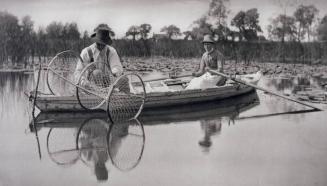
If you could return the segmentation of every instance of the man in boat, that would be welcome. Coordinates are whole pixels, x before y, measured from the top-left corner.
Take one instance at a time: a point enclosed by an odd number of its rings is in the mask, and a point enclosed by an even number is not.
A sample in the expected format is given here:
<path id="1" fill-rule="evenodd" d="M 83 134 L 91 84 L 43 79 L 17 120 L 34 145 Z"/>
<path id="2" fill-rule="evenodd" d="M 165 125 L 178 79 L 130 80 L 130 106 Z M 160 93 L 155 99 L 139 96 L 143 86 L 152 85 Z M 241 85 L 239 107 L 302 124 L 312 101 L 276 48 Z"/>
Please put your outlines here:
<path id="1" fill-rule="evenodd" d="M 104 75 L 103 71 L 106 68 L 100 65 L 99 65 L 89 73 L 92 73 L 93 77 L 99 77 L 96 79 L 103 79 L 104 82 L 110 82 L 105 84 L 111 84 L 114 77 L 120 77 L 123 73 L 123 67 L 120 61 L 119 55 L 117 53 L 116 49 L 111 46 L 112 42 L 110 35 L 110 29 L 107 24 L 100 24 L 94 29 L 94 33 L 90 36 L 94 42 L 93 44 L 83 49 L 80 55 L 82 60 L 78 62 L 75 72 L 75 78 L 78 79 L 81 73 L 84 68 L 88 63 L 97 62 L 102 62 L 107 63 L 111 72 L 110 77 L 106 77 L 109 75 Z M 80 82 L 83 87 L 89 82 L 83 77 Z"/>
<path id="2" fill-rule="evenodd" d="M 192 79 L 192 80 L 186 88 L 187 89 L 207 88 L 211 88 L 217 86 L 222 86 L 226 83 L 226 78 L 221 76 L 217 76 L 212 74 L 206 71 L 209 70 L 216 70 L 220 72 L 223 72 L 224 62 L 224 56 L 215 46 L 215 42 L 212 36 L 210 35 L 205 35 L 203 41 L 202 41 L 205 51 L 203 55 L 201 60 L 199 69 L 191 74 L 197 78 Z"/>

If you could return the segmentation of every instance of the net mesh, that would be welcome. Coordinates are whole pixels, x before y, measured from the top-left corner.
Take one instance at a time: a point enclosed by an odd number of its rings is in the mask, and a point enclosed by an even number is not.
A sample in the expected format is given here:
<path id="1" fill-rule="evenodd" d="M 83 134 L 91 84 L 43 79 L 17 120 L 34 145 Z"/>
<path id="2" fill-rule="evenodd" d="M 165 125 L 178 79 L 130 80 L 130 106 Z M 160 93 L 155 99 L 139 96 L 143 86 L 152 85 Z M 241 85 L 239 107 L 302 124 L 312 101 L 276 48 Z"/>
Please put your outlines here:
<path id="1" fill-rule="evenodd" d="M 111 119 L 113 123 L 119 122 L 123 122 L 138 117 L 143 108 L 146 96 L 145 88 L 142 79 L 138 75 L 134 74 L 126 74 L 119 77 L 112 86 L 111 92 L 109 93 L 108 100 L 107 110 L 109 118 Z"/>
<path id="2" fill-rule="evenodd" d="M 107 95 L 110 90 L 110 84 L 114 81 L 114 77 L 113 77 L 109 67 L 106 63 L 100 62 L 93 62 L 86 66 L 81 73 L 79 77 L 78 85 L 84 88 L 77 88 L 77 97 L 82 107 L 93 110 L 94 109 L 98 109 L 105 103 Z"/>
<path id="3" fill-rule="evenodd" d="M 47 73 L 47 84 L 49 89 L 51 93 L 55 95 L 66 96 L 75 95 L 75 91 L 76 87 L 72 84 L 67 81 L 70 81 L 75 84 L 76 84 L 76 79 L 74 75 L 75 70 L 78 63 L 81 59 L 79 55 L 72 51 L 65 51 L 56 55 L 50 62 L 48 66 Z"/>
<path id="4" fill-rule="evenodd" d="M 120 170 L 125 171 L 131 170 L 138 165 L 142 157 L 143 151 L 144 150 L 145 136 L 143 126 L 138 120 L 134 119 L 129 121 L 121 123 L 116 123 L 112 125 L 108 134 L 108 149 L 109 155 L 114 166 Z"/>
<path id="5" fill-rule="evenodd" d="M 107 146 L 106 139 L 107 134 L 109 130 L 109 124 L 103 120 L 101 119 L 91 119 L 87 121 L 80 127 L 76 140 L 76 146 L 80 153 L 80 157 L 82 161 L 83 162 L 87 165 L 89 166 L 93 166 L 100 163 L 104 164 L 107 162 L 108 158 Z"/>
<path id="6" fill-rule="evenodd" d="M 76 136 L 76 129 L 62 128 L 54 128 L 49 130 L 47 138 L 47 149 L 49 156 L 53 162 L 54 162 L 59 165 L 70 165 L 75 163 L 79 158 L 79 153 L 77 149 L 76 148 L 75 142 Z"/>

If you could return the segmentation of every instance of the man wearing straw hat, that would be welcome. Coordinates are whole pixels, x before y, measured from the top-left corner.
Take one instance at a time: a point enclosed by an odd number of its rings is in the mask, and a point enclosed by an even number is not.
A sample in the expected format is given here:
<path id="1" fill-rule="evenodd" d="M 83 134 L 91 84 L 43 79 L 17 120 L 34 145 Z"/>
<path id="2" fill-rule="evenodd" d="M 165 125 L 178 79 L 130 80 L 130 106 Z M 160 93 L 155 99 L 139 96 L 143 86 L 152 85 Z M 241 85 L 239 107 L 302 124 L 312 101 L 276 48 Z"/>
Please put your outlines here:
<path id="1" fill-rule="evenodd" d="M 75 72 L 75 77 L 78 78 L 83 69 L 86 65 L 86 64 L 94 62 L 104 62 L 108 64 L 112 73 L 112 76 L 117 77 L 119 77 L 123 72 L 123 68 L 116 50 L 111 46 L 112 42 L 110 35 L 110 31 L 111 31 L 107 24 L 100 24 L 94 29 L 94 33 L 90 36 L 94 42 L 93 44 L 83 49 L 80 55 L 83 61 L 78 63 Z M 96 76 L 101 76 L 103 68 L 99 67 L 98 69 L 98 67 L 92 71 L 93 75 Z"/>
<path id="2" fill-rule="evenodd" d="M 207 88 L 211 88 L 215 86 L 220 86 L 224 85 L 226 81 L 225 77 L 213 75 L 209 72 L 206 71 L 209 70 L 216 70 L 220 72 L 223 72 L 224 62 L 224 57 L 222 53 L 217 49 L 215 47 L 215 42 L 212 36 L 210 35 L 205 35 L 203 41 L 202 41 L 205 51 L 203 55 L 201 60 L 199 69 L 195 72 L 192 73 L 193 76 L 198 77 L 193 79 L 192 80 L 186 88 L 187 89 Z"/>

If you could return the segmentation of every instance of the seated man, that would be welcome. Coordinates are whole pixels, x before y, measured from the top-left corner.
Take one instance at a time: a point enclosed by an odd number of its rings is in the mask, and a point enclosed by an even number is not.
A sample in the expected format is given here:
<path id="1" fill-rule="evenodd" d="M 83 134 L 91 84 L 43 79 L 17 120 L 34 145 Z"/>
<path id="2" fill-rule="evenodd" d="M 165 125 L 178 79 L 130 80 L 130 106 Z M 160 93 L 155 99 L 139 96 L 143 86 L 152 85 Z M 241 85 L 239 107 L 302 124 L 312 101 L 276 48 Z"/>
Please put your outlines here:
<path id="1" fill-rule="evenodd" d="M 211 35 L 205 35 L 204 38 L 203 42 L 202 42 L 204 46 L 205 52 L 202 57 L 198 71 L 192 73 L 193 76 L 197 77 L 192 80 L 186 88 L 187 89 L 211 88 L 217 86 L 223 86 L 227 79 L 221 76 L 212 75 L 211 73 L 207 72 L 207 70 L 216 70 L 220 72 L 223 72 L 224 62 L 224 57 L 222 53 L 217 49 L 215 49 L 215 42 Z"/>

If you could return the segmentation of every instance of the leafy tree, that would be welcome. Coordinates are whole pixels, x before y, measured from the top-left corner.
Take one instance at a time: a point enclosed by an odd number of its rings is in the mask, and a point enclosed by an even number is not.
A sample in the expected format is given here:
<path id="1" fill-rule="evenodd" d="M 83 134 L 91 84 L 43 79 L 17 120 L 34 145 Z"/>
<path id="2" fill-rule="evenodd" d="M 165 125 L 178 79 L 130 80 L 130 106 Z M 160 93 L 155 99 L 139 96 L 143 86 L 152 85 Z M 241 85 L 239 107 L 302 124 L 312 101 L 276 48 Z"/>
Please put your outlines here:
<path id="1" fill-rule="evenodd" d="M 230 35 L 231 31 L 226 25 L 219 25 L 218 27 L 213 29 L 214 36 L 218 36 L 218 40 L 226 40 L 229 35 Z"/>
<path id="2" fill-rule="evenodd" d="M 259 14 L 256 8 L 253 8 L 246 11 L 247 12 L 241 11 L 232 19 L 231 24 L 233 26 L 237 27 L 241 36 L 240 40 L 244 39 L 243 38 L 243 37 L 248 40 L 254 40 L 258 39 L 257 33 L 260 32 L 262 32 L 261 28 L 259 24 Z"/>
<path id="3" fill-rule="evenodd" d="M 18 23 L 18 18 L 15 16 L 7 12 L 0 12 L 0 44 L 2 48 L 1 50 L 2 50 L 3 55 L 2 57 L 4 61 L 8 61 L 9 57 L 11 57 L 11 61 L 13 62 L 17 62 L 17 56 L 18 52 L 17 50 L 18 48 L 22 43 L 19 41 L 21 33 L 20 27 Z"/>
<path id="4" fill-rule="evenodd" d="M 245 19 L 246 15 L 244 11 L 239 11 L 232 20 L 231 23 L 231 25 L 237 27 L 239 30 L 239 32 L 242 32 L 242 30 L 245 30 Z"/>
<path id="5" fill-rule="evenodd" d="M 318 39 L 323 41 L 327 41 L 327 15 L 325 15 L 320 22 L 317 30 L 318 34 Z"/>
<path id="6" fill-rule="evenodd" d="M 193 22 L 193 27 L 191 32 L 194 38 L 199 39 L 199 40 L 203 38 L 203 36 L 208 34 L 214 36 L 215 32 L 214 33 L 213 25 L 209 23 L 208 24 L 208 20 L 207 16 L 203 16 L 197 20 Z"/>
<path id="7" fill-rule="evenodd" d="M 84 48 L 90 44 L 91 43 L 91 39 L 87 31 L 84 31 L 82 38 L 83 42 L 83 48 Z"/>
<path id="8" fill-rule="evenodd" d="M 225 25 L 227 17 L 230 12 L 230 11 L 226 5 L 228 2 L 229 4 L 229 0 L 211 0 L 210 5 L 209 3 L 209 7 L 208 16 L 212 19 L 213 19 L 215 23 L 214 24 L 218 26 L 221 25 Z"/>
<path id="9" fill-rule="evenodd" d="M 195 38 L 195 36 L 194 36 L 192 31 L 185 31 L 183 32 L 184 38 L 184 40 L 187 40 L 191 38 L 193 41 Z"/>
<path id="10" fill-rule="evenodd" d="M 62 38 L 64 45 L 64 49 L 77 49 L 80 37 L 81 34 L 80 33 L 78 29 L 77 23 L 73 22 L 71 23 L 67 23 L 64 25 Z"/>
<path id="11" fill-rule="evenodd" d="M 284 15 L 279 15 L 279 16 L 272 20 L 271 24 L 269 25 L 268 26 L 268 31 L 270 39 L 274 39 L 281 40 L 282 42 L 286 40 L 295 40 L 296 35 L 296 31 L 295 18 L 290 16 Z"/>
<path id="12" fill-rule="evenodd" d="M 152 28 L 153 27 L 149 24 L 145 23 L 143 24 L 141 24 L 139 28 L 140 34 L 142 39 L 147 39 L 148 35 L 150 32 Z"/>
<path id="13" fill-rule="evenodd" d="M 45 30 L 46 30 L 47 42 L 48 40 L 50 55 L 54 55 L 55 54 L 59 51 L 61 51 L 66 48 L 64 40 L 64 25 L 60 22 L 53 21 L 48 25 L 47 26 Z"/>
<path id="14" fill-rule="evenodd" d="M 64 26 L 61 22 L 58 22 L 54 21 L 52 22 L 46 27 L 46 31 L 48 38 L 53 39 L 58 39 L 62 37 L 63 36 Z"/>
<path id="15" fill-rule="evenodd" d="M 171 39 L 172 39 L 173 36 L 177 36 L 181 35 L 180 27 L 179 29 L 177 26 L 173 25 L 168 25 L 170 26 L 166 26 L 161 29 L 161 32 L 165 32 L 170 40 Z"/>
<path id="16" fill-rule="evenodd" d="M 49 49 L 49 43 L 47 35 L 45 29 L 41 28 L 39 28 L 36 35 L 37 36 L 36 45 L 36 53 L 38 57 L 40 62 L 42 57 L 46 57 L 48 53 Z"/>
<path id="17" fill-rule="evenodd" d="M 81 35 L 78 29 L 77 23 L 73 22 L 71 23 L 66 23 L 63 29 L 64 29 L 63 32 L 63 36 L 65 39 L 66 40 L 71 41 L 75 41 L 80 39 L 80 35 Z"/>
<path id="18" fill-rule="evenodd" d="M 301 5 L 295 10 L 294 15 L 295 19 L 298 24 L 297 35 L 297 37 L 299 41 L 302 39 L 303 39 L 305 32 L 307 35 L 309 41 L 310 39 L 311 31 L 311 27 L 319 12 L 317 8 L 313 5 L 307 5 L 309 6 Z"/>
<path id="19" fill-rule="evenodd" d="M 140 34 L 140 27 L 134 25 L 130 27 L 126 33 L 127 38 L 128 36 L 132 36 L 134 42 L 136 40 L 136 36 Z"/>
<path id="20" fill-rule="evenodd" d="M 24 16 L 22 19 L 21 30 L 21 34 L 20 41 L 25 44 L 20 46 L 19 48 L 20 50 L 19 54 L 21 55 L 19 60 L 24 60 L 24 65 L 26 68 L 27 64 L 29 55 L 30 55 L 33 53 L 34 54 L 33 47 L 34 38 L 32 37 L 35 35 L 33 27 L 34 27 L 34 22 L 32 21 L 30 16 Z M 35 56 L 33 54 L 32 56 L 32 57 Z M 21 59 L 24 58 L 26 59 Z"/>
<path id="21" fill-rule="evenodd" d="M 229 0 L 211 0 L 209 4 L 209 9 L 206 14 L 201 17 L 193 22 L 192 34 L 194 38 L 198 39 L 202 39 L 204 35 L 208 34 L 213 36 L 217 36 L 221 40 L 227 39 L 227 35 L 231 32 L 227 26 L 226 21 L 228 15 L 230 11 L 227 6 L 226 4 L 229 3 Z"/>

